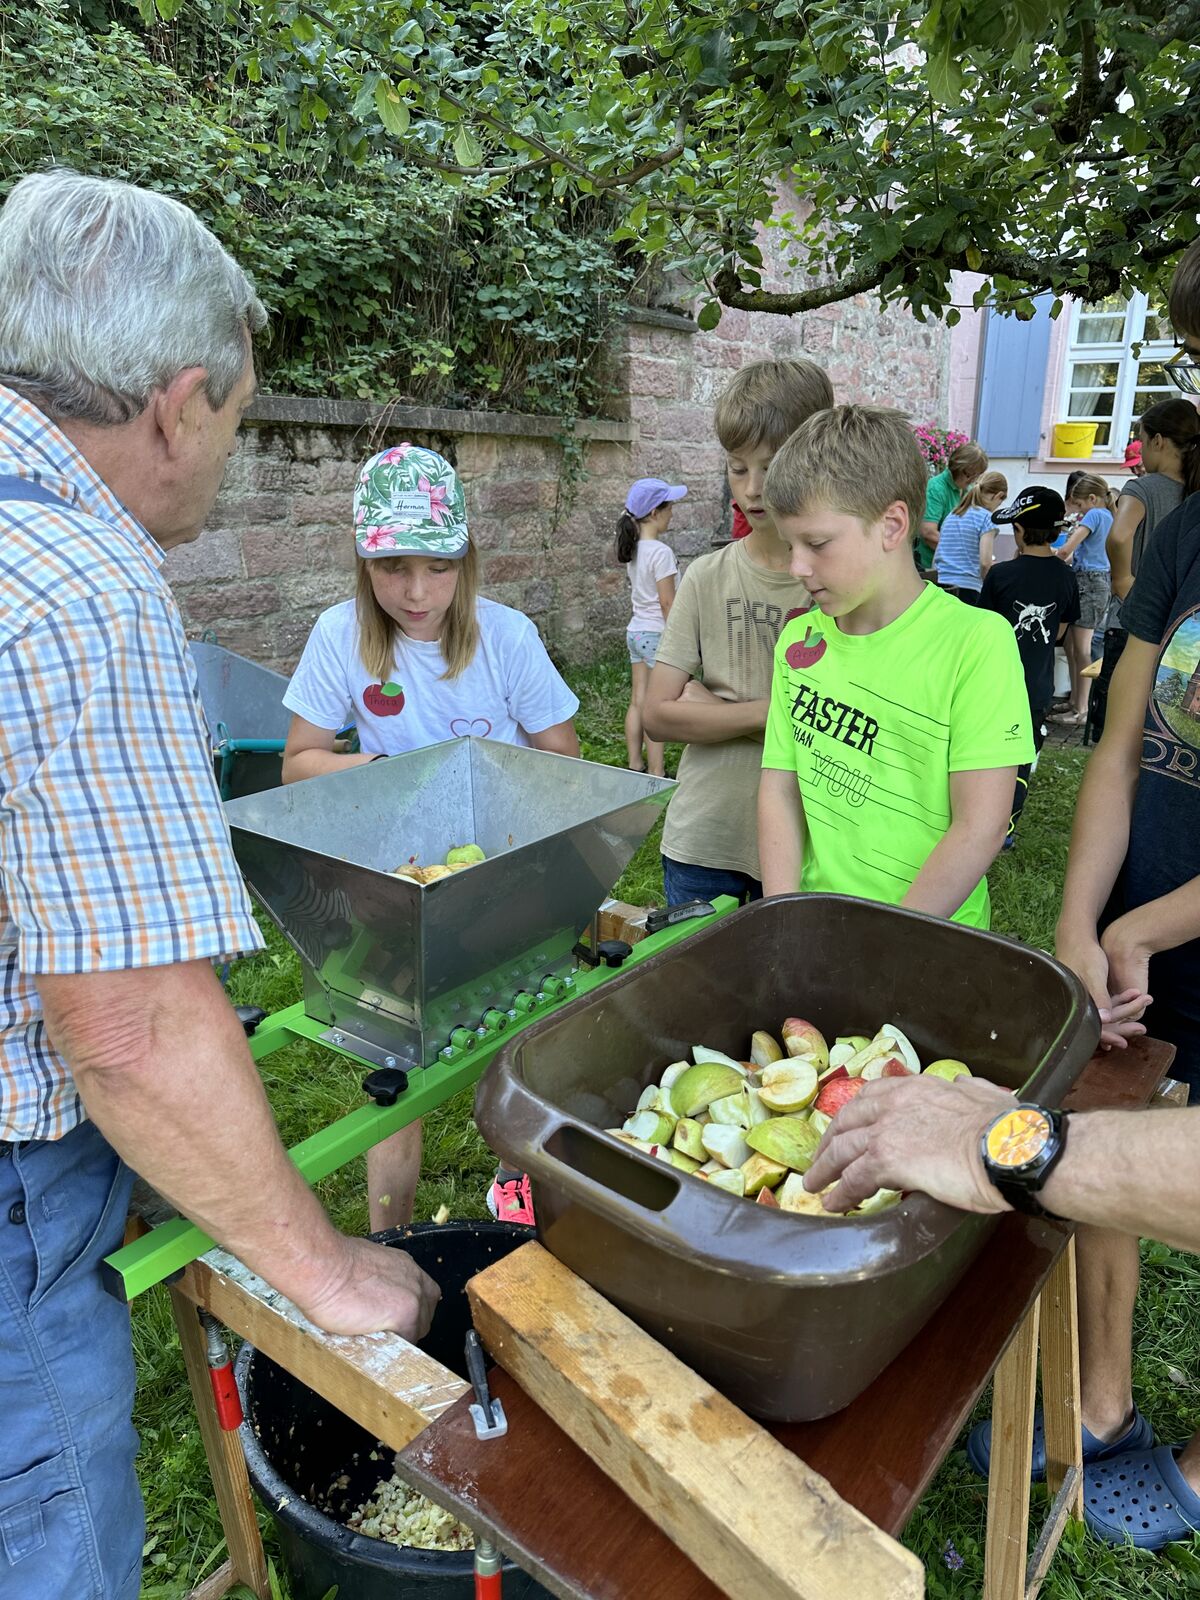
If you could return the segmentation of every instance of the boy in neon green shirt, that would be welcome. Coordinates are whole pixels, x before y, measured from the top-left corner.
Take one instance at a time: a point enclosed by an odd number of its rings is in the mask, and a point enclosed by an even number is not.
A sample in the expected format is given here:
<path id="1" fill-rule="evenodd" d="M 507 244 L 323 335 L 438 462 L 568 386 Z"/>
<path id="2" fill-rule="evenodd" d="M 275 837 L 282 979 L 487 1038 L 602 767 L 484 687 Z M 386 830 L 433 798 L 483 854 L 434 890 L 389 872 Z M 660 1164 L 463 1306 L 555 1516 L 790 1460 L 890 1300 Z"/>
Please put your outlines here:
<path id="1" fill-rule="evenodd" d="M 1033 758 L 1032 730 L 1021 662 L 1011 627 L 923 581 L 913 565 L 912 542 L 925 506 L 926 473 L 914 436 L 899 412 L 844 405 L 814 415 L 793 434 L 771 463 L 763 493 L 780 535 L 792 552 L 791 573 L 809 588 L 814 608 L 784 626 L 778 642 L 759 796 L 759 830 L 764 892 L 835 891 L 887 902 L 986 928 L 990 911 L 985 873 L 1005 839 L 1017 767 Z"/>

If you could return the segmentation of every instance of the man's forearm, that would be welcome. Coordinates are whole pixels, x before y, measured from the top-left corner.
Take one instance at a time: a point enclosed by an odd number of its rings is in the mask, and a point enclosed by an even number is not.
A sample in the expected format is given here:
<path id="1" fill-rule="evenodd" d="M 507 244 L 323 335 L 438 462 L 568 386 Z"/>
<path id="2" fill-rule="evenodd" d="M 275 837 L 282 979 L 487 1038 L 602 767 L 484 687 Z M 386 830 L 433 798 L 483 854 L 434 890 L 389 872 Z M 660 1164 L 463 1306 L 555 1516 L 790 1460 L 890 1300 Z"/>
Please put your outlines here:
<path id="1" fill-rule="evenodd" d="M 902 907 L 948 919 L 959 909 L 985 875 L 1003 844 L 1004 828 L 984 829 L 966 819 L 953 823 L 926 860 L 901 902 Z"/>
<path id="2" fill-rule="evenodd" d="M 1073 1220 L 1155 1239 L 1193 1253 L 1200 1252 L 1200 1108 L 1143 1112 L 1094 1112 L 1070 1117 L 1066 1149 L 1040 1194 L 1047 1209 Z"/>
<path id="3" fill-rule="evenodd" d="M 739 737 L 760 737 L 764 729 L 769 703 L 767 699 L 739 702 L 728 702 L 714 698 L 710 701 L 673 700 L 647 704 L 644 713 L 645 732 L 656 741 L 711 744 L 723 743 Z"/>
<path id="4" fill-rule="evenodd" d="M 56 1016 L 52 1003 L 46 1004 L 54 1042 L 69 1061 L 87 1113 L 126 1162 L 188 1217 L 301 1306 L 322 1294 L 342 1266 L 343 1241 L 284 1151 L 239 1023 L 207 963 L 94 977 L 102 985 L 108 1015 L 99 1023 L 78 1013 Z M 134 981 L 113 987 L 117 977 Z"/>

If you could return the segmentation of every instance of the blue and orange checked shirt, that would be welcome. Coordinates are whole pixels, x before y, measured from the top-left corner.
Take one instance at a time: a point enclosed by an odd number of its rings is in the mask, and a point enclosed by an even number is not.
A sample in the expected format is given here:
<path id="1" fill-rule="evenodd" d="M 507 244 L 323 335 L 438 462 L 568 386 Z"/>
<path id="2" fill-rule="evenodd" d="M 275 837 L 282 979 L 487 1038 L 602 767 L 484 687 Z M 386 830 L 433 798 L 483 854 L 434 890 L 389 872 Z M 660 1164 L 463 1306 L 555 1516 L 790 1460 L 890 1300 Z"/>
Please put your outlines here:
<path id="1" fill-rule="evenodd" d="M 195 674 L 178 610 L 161 570 L 162 550 L 105 486 L 72 444 L 37 408 L 0 385 L 0 475 L 30 478 L 62 497 L 62 508 L 0 497 L 0 1140 L 56 1139 L 84 1117 L 68 1066 L 47 1039 L 36 986 L 40 974 L 85 974 L 232 956 L 263 945 L 233 854 L 214 776 Z"/>

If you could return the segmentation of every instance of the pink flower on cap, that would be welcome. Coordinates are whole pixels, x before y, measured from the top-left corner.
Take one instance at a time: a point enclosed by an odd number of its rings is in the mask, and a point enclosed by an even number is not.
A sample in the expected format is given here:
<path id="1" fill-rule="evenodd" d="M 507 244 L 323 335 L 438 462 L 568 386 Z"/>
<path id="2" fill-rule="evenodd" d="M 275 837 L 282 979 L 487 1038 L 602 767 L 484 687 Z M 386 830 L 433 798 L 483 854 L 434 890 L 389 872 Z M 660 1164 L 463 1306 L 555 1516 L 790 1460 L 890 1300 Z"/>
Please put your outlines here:
<path id="1" fill-rule="evenodd" d="M 402 460 L 411 447 L 407 442 L 389 449 L 378 457 L 379 464 L 393 464 Z"/>
<path id="2" fill-rule="evenodd" d="M 369 551 L 395 548 L 397 543 L 393 529 L 376 527 L 369 530 L 361 538 L 360 542 L 363 549 Z"/>
<path id="3" fill-rule="evenodd" d="M 418 481 L 418 488 L 420 492 L 429 494 L 430 500 L 430 514 L 435 523 L 440 526 L 444 521 L 449 511 L 446 498 L 447 490 L 445 485 L 433 485 L 427 477 L 421 477 Z"/>

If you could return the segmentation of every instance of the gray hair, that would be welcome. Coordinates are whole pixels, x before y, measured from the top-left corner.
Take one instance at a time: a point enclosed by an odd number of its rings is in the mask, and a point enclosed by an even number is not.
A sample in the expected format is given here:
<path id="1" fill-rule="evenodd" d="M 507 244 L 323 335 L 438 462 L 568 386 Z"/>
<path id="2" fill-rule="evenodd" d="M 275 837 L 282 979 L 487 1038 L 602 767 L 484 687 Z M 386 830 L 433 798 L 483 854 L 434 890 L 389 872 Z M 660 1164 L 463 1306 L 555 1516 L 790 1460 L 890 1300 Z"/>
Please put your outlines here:
<path id="1" fill-rule="evenodd" d="M 19 391 L 53 418 L 111 426 L 130 421 L 144 410 L 152 394 L 190 366 L 205 368 L 207 402 L 216 410 L 228 400 L 244 370 L 250 336 L 265 326 L 266 312 L 246 274 L 191 211 L 172 198 L 119 181 L 95 178 L 59 168 L 25 176 L 13 187 L 0 213 L 0 382 Z"/>

